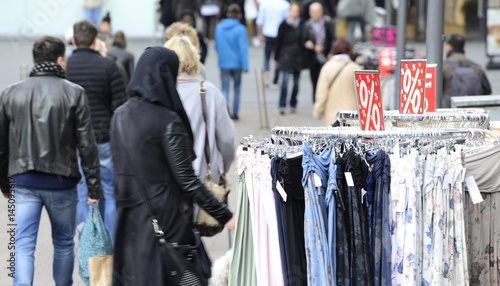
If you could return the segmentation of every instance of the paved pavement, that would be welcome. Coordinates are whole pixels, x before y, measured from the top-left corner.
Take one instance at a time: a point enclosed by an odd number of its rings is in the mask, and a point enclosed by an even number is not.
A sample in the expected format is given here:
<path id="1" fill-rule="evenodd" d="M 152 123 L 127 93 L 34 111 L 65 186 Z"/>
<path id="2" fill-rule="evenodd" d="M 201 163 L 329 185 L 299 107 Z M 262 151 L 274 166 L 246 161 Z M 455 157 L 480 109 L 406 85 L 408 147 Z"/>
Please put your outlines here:
<path id="1" fill-rule="evenodd" d="M 240 120 L 235 122 L 235 128 L 236 132 L 235 143 L 239 144 L 243 137 L 252 134 L 256 137 L 263 138 L 269 136 L 269 129 L 261 127 L 259 120 L 259 107 L 257 97 L 256 78 L 254 69 L 260 67 L 263 60 L 263 49 L 251 47 L 249 53 L 251 71 L 243 76 L 240 115 Z M 312 105 L 311 98 L 311 86 L 308 72 L 304 71 L 301 76 L 298 108 L 297 113 L 280 115 L 277 108 L 278 104 L 279 88 L 266 88 L 266 104 L 269 121 L 269 126 L 321 126 L 322 122 L 313 118 L 311 114 Z M 31 53 L 32 41 L 11 39 L 0 39 L 0 69 L 1 73 L 0 82 L 1 89 L 20 79 L 20 65 L 25 64 L 31 66 Z M 35 285 L 53 285 L 52 274 L 52 266 L 53 248 L 51 242 L 50 225 L 44 211 L 40 226 L 35 257 Z M 0 285 L 10 285 L 11 281 L 8 275 L 8 244 L 9 238 L 7 224 L 8 217 L 6 200 L 0 198 Z M 229 234 L 225 231 L 213 238 L 205 239 L 206 247 L 213 259 L 222 256 L 230 247 Z M 208 80 L 218 85 L 220 84 L 215 52 L 211 46 L 206 65 Z M 467 43 L 466 51 L 472 59 L 483 65 L 488 61 L 484 53 L 484 43 Z M 159 44 L 159 41 L 143 40 L 131 40 L 128 47 L 138 58 L 145 47 Z M 495 92 L 500 94 L 500 85 L 497 80 L 500 75 L 500 71 L 487 71 Z M 236 204 L 237 194 L 234 190 L 229 196 L 229 207 L 236 212 Z M 236 186 L 236 170 L 233 163 L 229 176 L 233 186 Z M 78 266 L 75 261 L 74 285 L 83 285 L 78 275 Z M 414 44 L 422 54 L 425 45 L 420 44 Z"/>

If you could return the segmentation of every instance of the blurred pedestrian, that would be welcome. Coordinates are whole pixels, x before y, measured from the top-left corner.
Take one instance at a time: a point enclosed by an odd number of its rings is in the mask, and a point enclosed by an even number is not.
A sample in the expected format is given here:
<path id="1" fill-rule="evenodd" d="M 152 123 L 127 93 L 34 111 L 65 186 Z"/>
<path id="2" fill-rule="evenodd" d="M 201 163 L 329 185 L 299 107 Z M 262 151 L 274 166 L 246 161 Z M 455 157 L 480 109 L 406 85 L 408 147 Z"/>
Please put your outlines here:
<path id="1" fill-rule="evenodd" d="M 241 16 L 239 20 L 242 25 L 246 26 L 246 21 L 245 0 L 219 0 L 220 10 L 220 20 L 227 18 L 227 16 L 228 10 L 230 5 L 234 4 L 238 4 L 240 8 L 241 12 Z"/>
<path id="2" fill-rule="evenodd" d="M 332 19 L 336 17 L 337 4 L 339 0 L 306 0 L 302 1 L 302 8 L 301 17 L 304 22 L 308 20 L 309 20 L 310 16 L 309 15 L 309 8 L 312 3 L 317 2 L 321 4 L 323 6 L 324 12 L 323 12 L 325 16 L 329 16 Z"/>
<path id="3" fill-rule="evenodd" d="M 84 204 L 98 203 L 101 193 L 98 153 L 91 122 L 87 99 L 83 88 L 66 80 L 65 65 L 65 45 L 60 39 L 47 36 L 36 40 L 33 46 L 33 58 L 35 66 L 31 72 L 29 78 L 6 88 L 0 95 L 0 185 L 3 196 L 15 198 L 15 268 L 14 285 L 33 285 L 35 250 L 41 217 L 42 207 L 46 209 L 50 223 L 53 247 L 52 276 L 56 285 L 73 285 L 75 220 L 77 196 L 76 187 L 80 178 L 76 156 L 78 152 L 89 189 L 84 194 Z"/>
<path id="4" fill-rule="evenodd" d="M 257 0 L 245 0 L 244 6 L 245 13 L 245 18 L 247 30 L 249 41 L 253 46 L 258 47 L 260 46 L 260 42 L 258 38 L 258 36 L 256 24 L 256 20 L 258 13 L 258 5 L 259 1 Z"/>
<path id="5" fill-rule="evenodd" d="M 151 217 L 141 192 L 147 192 L 152 210 L 167 242 L 181 246 L 194 245 L 196 241 L 193 229 L 193 202 L 197 204 L 230 230 L 234 229 L 235 218 L 225 205 L 219 202 L 197 177 L 192 166 L 192 161 L 195 157 L 193 150 L 193 134 L 190 127 L 190 123 L 176 89 L 176 80 L 180 62 L 174 52 L 163 47 L 147 48 L 140 58 L 129 86 L 132 98 L 115 112 L 112 122 L 111 135 L 114 161 L 117 175 L 115 195 L 118 203 L 116 233 L 119 238 L 115 242 L 113 261 L 113 285 L 168 285 L 168 277 L 171 273 L 167 272 L 151 223 Z M 187 285 L 206 285 L 206 280 L 200 283 Z"/>
<path id="6" fill-rule="evenodd" d="M 209 40 L 213 40 L 213 35 L 217 19 L 217 17 L 220 13 L 219 0 L 200 0 L 200 14 L 203 19 L 204 23 L 204 37 Z"/>
<path id="7" fill-rule="evenodd" d="M 122 74 L 124 81 L 124 86 L 127 87 L 129 81 L 134 71 L 135 65 L 134 55 L 126 49 L 127 47 L 127 41 L 125 35 L 122 31 L 117 31 L 114 36 L 111 47 L 106 56 L 114 60 L 118 67 L 118 63 L 124 70 Z"/>
<path id="8" fill-rule="evenodd" d="M 320 71 L 323 65 L 331 55 L 332 47 L 335 37 L 334 25 L 333 24 L 330 17 L 323 15 L 323 6 L 318 2 L 314 2 L 309 7 L 309 11 L 310 19 L 305 22 L 304 29 L 304 46 L 307 50 L 307 61 L 309 65 L 310 75 L 313 88 L 313 93 L 312 98 L 314 104 L 315 100 L 316 88 Z"/>
<path id="9" fill-rule="evenodd" d="M 83 0 L 82 3 L 85 15 L 85 19 L 89 21 L 95 26 L 97 27 L 99 23 L 99 18 L 101 10 L 102 5 L 104 4 L 105 0 Z"/>
<path id="10" fill-rule="evenodd" d="M 259 7 L 258 15 L 256 21 L 259 41 L 265 45 L 264 52 L 264 80 L 266 85 L 270 84 L 271 77 L 270 68 L 270 63 L 273 52 L 274 53 L 279 26 L 287 17 L 290 4 L 287 0 L 269 0 L 261 3 Z M 279 69 L 275 67 L 274 75 L 271 82 L 275 85 L 278 84 L 279 76 Z"/>
<path id="11" fill-rule="evenodd" d="M 356 95 L 354 85 L 354 71 L 363 69 L 358 64 L 352 61 L 353 55 L 353 51 L 351 43 L 343 39 L 337 39 L 333 46 L 333 56 L 323 66 L 320 73 L 316 93 L 316 100 L 313 111 L 314 116 L 320 119 L 324 119 L 325 126 L 330 126 L 337 120 L 337 112 L 341 110 L 356 110 L 357 106 Z"/>
<path id="12" fill-rule="evenodd" d="M 248 72 L 248 40 L 245 27 L 239 21 L 242 17 L 240 8 L 238 4 L 231 4 L 228 9 L 227 18 L 222 20 L 217 26 L 215 32 L 215 46 L 218 56 L 218 64 L 221 74 L 222 92 L 226 100 L 227 105 L 229 106 L 229 87 L 232 79 L 234 86 L 234 92 L 233 107 L 231 115 L 232 119 L 236 120 L 240 119 L 238 115 L 242 72 Z"/>
<path id="13" fill-rule="evenodd" d="M 190 40 L 193 45 L 200 51 L 200 46 L 198 34 L 196 30 L 191 26 L 187 24 L 179 22 L 175 22 L 166 29 L 164 36 L 164 45 L 171 39 L 176 36 L 187 36 Z M 199 72 L 202 77 L 206 79 L 206 70 L 204 65 L 201 62 L 199 65 Z"/>
<path id="14" fill-rule="evenodd" d="M 304 68 L 304 61 L 303 57 L 304 49 L 302 42 L 303 23 L 300 18 L 300 4 L 297 2 L 292 2 L 290 6 L 287 19 L 280 24 L 276 44 L 276 48 L 275 57 L 276 65 L 282 73 L 281 93 L 280 94 L 279 106 L 280 114 L 285 114 L 287 93 L 288 93 L 288 81 L 291 74 L 293 77 L 293 86 L 290 101 L 291 112 L 295 114 L 297 103 L 297 97 L 299 89 L 300 74 L 302 69 Z"/>
<path id="15" fill-rule="evenodd" d="M 199 4 L 197 0 L 160 0 L 160 6 L 161 14 L 160 21 L 163 25 L 165 29 L 169 27 L 174 22 L 180 21 L 182 14 L 187 13 L 194 14 L 198 13 L 199 9 Z"/>
<path id="16" fill-rule="evenodd" d="M 446 41 L 444 45 L 444 52 L 446 53 L 446 57 L 443 68 L 443 96 L 441 104 L 443 108 L 451 108 L 451 97 L 454 96 L 479 95 L 490 95 L 492 91 L 490 83 L 484 71 L 481 66 L 467 58 L 465 54 L 465 39 L 462 35 L 452 34 Z"/>
<path id="17" fill-rule="evenodd" d="M 337 17 L 345 18 L 348 28 L 348 39 L 351 43 L 355 43 L 356 39 L 355 35 L 356 25 L 359 25 L 361 33 L 361 42 L 367 42 L 366 29 L 366 25 L 374 22 L 375 16 L 375 4 L 374 0 L 341 0 L 337 7 Z"/>
<path id="18" fill-rule="evenodd" d="M 198 71 L 199 57 L 196 47 L 190 41 L 186 36 L 175 36 L 166 43 L 165 47 L 174 51 L 179 58 L 180 63 L 179 70 L 179 74 L 177 78 L 177 89 L 190 123 L 194 139 L 194 150 L 196 158 L 193 162 L 193 167 L 196 175 L 200 178 L 205 178 L 207 174 L 207 164 L 205 154 L 205 138 L 207 133 L 210 148 L 209 152 L 210 158 L 211 175 L 213 180 L 218 184 L 220 176 L 227 173 L 234 158 L 235 151 L 234 140 L 234 126 L 227 111 L 227 105 L 224 97 L 218 89 L 210 82 L 202 78 Z M 206 91 L 205 97 L 206 107 L 206 123 L 203 114 L 201 97 L 199 91 L 202 84 Z"/>
<path id="19" fill-rule="evenodd" d="M 181 17 L 180 22 L 187 24 L 196 30 L 199 46 L 200 47 L 196 46 L 200 53 L 200 61 L 203 65 L 205 62 L 206 58 L 208 54 L 208 47 L 205 38 L 201 32 L 197 30 L 196 29 L 196 19 L 194 14 L 192 13 L 186 13 L 188 12 L 181 14 Z M 208 39 L 213 39 L 213 35 L 212 37 Z M 213 33 L 213 27 L 211 33 Z"/>
<path id="20" fill-rule="evenodd" d="M 103 18 L 99 26 L 98 35 L 97 37 L 107 45 L 108 49 L 111 44 L 112 38 L 111 21 L 110 12 L 106 12 L 108 13 Z"/>
<path id="21" fill-rule="evenodd" d="M 93 128 L 98 146 L 103 194 L 103 200 L 101 200 L 101 210 L 105 225 L 113 241 L 116 212 L 115 201 L 113 197 L 114 181 L 114 172 L 111 157 L 111 150 L 109 130 L 111 117 L 116 109 L 125 102 L 126 98 L 124 83 L 117 66 L 113 60 L 101 56 L 95 49 L 98 42 L 97 35 L 97 30 L 89 21 L 84 21 L 74 24 L 73 43 L 76 48 L 67 63 L 67 79 L 84 87 L 89 102 Z M 85 195 L 87 191 L 87 186 L 83 180 L 78 185 L 79 201 L 77 211 L 77 225 L 85 221 L 89 207 L 85 204 Z"/>

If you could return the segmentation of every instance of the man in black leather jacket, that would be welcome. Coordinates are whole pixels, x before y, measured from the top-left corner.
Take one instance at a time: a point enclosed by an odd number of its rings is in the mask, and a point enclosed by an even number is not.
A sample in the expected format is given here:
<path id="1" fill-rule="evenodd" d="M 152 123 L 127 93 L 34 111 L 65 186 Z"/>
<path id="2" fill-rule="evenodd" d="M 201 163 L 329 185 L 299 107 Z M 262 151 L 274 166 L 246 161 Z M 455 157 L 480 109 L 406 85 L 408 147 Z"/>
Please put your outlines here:
<path id="1" fill-rule="evenodd" d="M 42 207 L 45 206 L 51 223 L 54 248 L 53 276 L 57 285 L 71 285 L 74 261 L 74 242 L 77 195 L 76 186 L 80 178 L 76 155 L 78 150 L 89 189 L 87 203 L 97 203 L 101 193 L 98 152 L 91 124 L 89 105 L 83 88 L 65 79 L 65 45 L 61 40 L 53 37 L 42 37 L 35 42 L 33 49 L 34 66 L 29 78 L 6 88 L 0 95 L 0 187 L 5 197 L 9 199 L 9 208 L 15 209 L 15 221 L 17 225 L 15 232 L 15 255 L 16 269 L 14 285 L 33 285 L 34 255 L 38 229 Z"/>

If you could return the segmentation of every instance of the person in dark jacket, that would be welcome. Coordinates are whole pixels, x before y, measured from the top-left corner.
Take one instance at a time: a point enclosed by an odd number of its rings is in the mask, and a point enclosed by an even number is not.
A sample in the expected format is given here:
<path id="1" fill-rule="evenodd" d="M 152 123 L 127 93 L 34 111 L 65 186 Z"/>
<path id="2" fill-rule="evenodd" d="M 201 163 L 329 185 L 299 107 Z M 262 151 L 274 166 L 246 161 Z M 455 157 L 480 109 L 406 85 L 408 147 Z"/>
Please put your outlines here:
<path id="1" fill-rule="evenodd" d="M 160 0 L 160 8 L 162 13 L 160 18 L 160 22 L 164 25 L 165 29 L 173 23 L 177 21 L 180 21 L 182 14 L 186 13 L 190 13 L 194 14 L 199 11 L 199 4 L 197 0 Z"/>
<path id="2" fill-rule="evenodd" d="M 114 174 L 111 153 L 109 130 L 110 121 L 115 109 L 125 102 L 126 96 L 123 80 L 117 66 L 113 60 L 103 57 L 95 50 L 97 30 L 88 20 L 74 24 L 73 44 L 77 48 L 67 62 L 67 79 L 85 88 L 90 105 L 92 124 L 99 152 L 103 197 L 101 201 L 101 209 L 105 225 L 112 238 L 114 234 L 114 225 L 116 212 L 115 202 L 113 196 Z M 87 186 L 83 180 L 78 184 L 79 200 L 77 211 L 77 225 L 85 221 L 89 207 L 85 204 L 84 196 Z"/>
<path id="3" fill-rule="evenodd" d="M 121 31 L 119 31 L 114 34 L 112 45 L 110 49 L 107 54 L 107 58 L 108 57 L 114 60 L 120 70 L 120 65 L 123 70 L 122 75 L 126 87 L 134 71 L 135 65 L 134 55 L 126 50 L 127 44 L 125 34 Z"/>
<path id="4" fill-rule="evenodd" d="M 312 98 L 314 104 L 317 83 L 322 66 L 331 56 L 332 46 L 335 39 L 335 32 L 333 23 L 330 17 L 324 15 L 321 3 L 317 2 L 313 2 L 309 7 L 309 11 L 310 19 L 305 22 L 304 27 L 304 38 L 303 40 L 304 46 L 307 50 L 307 61 L 309 64 L 310 75 L 313 88 L 313 93 Z"/>
<path id="5" fill-rule="evenodd" d="M 72 285 L 73 281 L 75 220 L 77 196 L 76 186 L 80 178 L 76 155 L 78 150 L 83 171 L 89 187 L 85 195 L 86 199 L 84 203 L 98 203 L 101 191 L 99 169 L 98 152 L 92 128 L 87 99 L 83 88 L 66 80 L 65 65 L 65 45 L 60 39 L 52 37 L 42 37 L 35 41 L 33 48 L 34 67 L 28 79 L 7 87 L 0 96 L 0 187 L 4 196 L 15 202 L 15 212 L 10 221 L 17 224 L 15 231 L 15 258 L 16 268 L 14 285 L 33 285 L 34 265 L 34 257 L 41 212 L 44 205 L 50 220 L 54 250 L 53 275 L 56 285 Z"/>
<path id="6" fill-rule="evenodd" d="M 202 33 L 201 32 L 196 30 L 197 36 L 199 41 L 200 55 L 200 62 L 205 65 L 205 61 L 208 54 L 208 50 L 207 43 Z M 184 23 L 189 25 L 195 29 L 196 29 L 196 24 L 195 17 L 194 13 L 184 13 L 181 15 L 181 19 L 180 21 Z M 211 39 L 213 38 L 208 38 Z"/>
<path id="7" fill-rule="evenodd" d="M 297 101 L 297 96 L 299 88 L 300 73 L 303 68 L 303 54 L 302 35 L 303 27 L 300 17 L 300 4 L 296 2 L 292 2 L 289 9 L 289 14 L 286 20 L 282 22 L 279 28 L 276 45 L 275 58 L 276 64 L 282 73 L 282 78 L 280 98 L 279 104 L 280 114 L 284 115 L 286 106 L 286 101 L 288 90 L 288 80 L 290 75 L 293 75 L 293 87 L 290 102 L 291 112 L 294 113 L 296 109 Z"/>
<path id="8" fill-rule="evenodd" d="M 192 165 L 194 159 L 193 140 L 190 123 L 176 89 L 176 80 L 179 68 L 179 60 L 174 52 L 162 47 L 153 47 L 145 50 L 138 62 L 137 69 L 132 78 L 129 87 L 132 98 L 117 110 L 112 120 L 111 135 L 114 162 L 117 176 L 116 181 L 117 218 L 113 268 L 113 285 L 166 285 L 166 274 L 151 223 L 151 218 L 141 191 L 137 176 L 139 176 L 151 202 L 152 209 L 168 242 L 183 245 L 192 245 L 195 241 L 193 230 L 193 211 L 192 206 L 195 202 L 230 230 L 234 229 L 234 217 L 224 204 L 220 203 L 195 175 Z M 126 152 L 134 166 L 130 165 Z"/>

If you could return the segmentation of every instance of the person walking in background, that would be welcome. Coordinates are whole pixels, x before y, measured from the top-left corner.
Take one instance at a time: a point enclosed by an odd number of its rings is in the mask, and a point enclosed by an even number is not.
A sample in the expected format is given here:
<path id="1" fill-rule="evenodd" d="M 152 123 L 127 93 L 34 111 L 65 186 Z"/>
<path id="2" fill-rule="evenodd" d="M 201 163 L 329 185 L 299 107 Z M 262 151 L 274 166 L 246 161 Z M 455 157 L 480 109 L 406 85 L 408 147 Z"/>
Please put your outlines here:
<path id="1" fill-rule="evenodd" d="M 260 46 L 260 42 L 258 38 L 256 23 L 256 19 L 258 14 L 258 5 L 259 1 L 257 0 L 245 0 L 244 6 L 245 14 L 245 18 L 247 30 L 249 41 L 253 46 L 258 47 Z"/>
<path id="2" fill-rule="evenodd" d="M 213 35 L 217 19 L 217 17 L 220 13 L 219 0 L 200 0 L 201 5 L 200 6 L 200 14 L 204 21 L 204 37 L 209 40 L 213 40 Z"/>
<path id="3" fill-rule="evenodd" d="M 97 38 L 104 42 L 107 46 L 109 49 L 112 39 L 111 20 L 109 11 L 105 16 L 102 20 L 99 26 Z"/>
<path id="4" fill-rule="evenodd" d="M 33 46 L 33 58 L 35 66 L 31 72 L 29 78 L 6 88 L 0 95 L 0 185 L 3 196 L 15 198 L 15 268 L 14 285 L 33 285 L 35 249 L 41 217 L 42 207 L 46 208 L 52 231 L 52 242 L 54 247 L 52 276 L 56 285 L 73 285 L 75 220 L 77 196 L 76 187 L 80 177 L 76 156 L 78 150 L 86 180 L 89 187 L 85 194 L 85 204 L 98 203 L 101 193 L 98 153 L 91 122 L 87 99 L 83 88 L 66 80 L 65 65 L 65 45 L 60 39 L 47 36 L 36 40 Z"/>
<path id="5" fill-rule="evenodd" d="M 332 19 L 336 17 L 337 4 L 339 0 L 304 0 L 302 4 L 302 8 L 301 17 L 304 22 L 308 20 L 309 20 L 310 16 L 309 15 L 309 8 L 312 3 L 316 2 L 320 3 L 323 7 L 323 12 L 325 16 L 329 16 Z"/>
<path id="6" fill-rule="evenodd" d="M 323 16 L 323 6 L 318 2 L 314 2 L 309 7 L 309 11 L 310 19 L 305 22 L 304 27 L 304 46 L 307 50 L 307 61 L 309 65 L 310 75 L 313 88 L 313 93 L 312 98 L 314 104 L 315 100 L 316 88 L 320 71 L 323 65 L 331 55 L 332 45 L 335 39 L 335 35 L 334 26 L 329 16 Z"/>
<path id="7" fill-rule="evenodd" d="M 114 230 L 116 214 L 115 201 L 113 197 L 114 181 L 114 172 L 111 157 L 111 150 L 109 130 L 111 117 L 116 109 L 125 102 L 126 98 L 124 83 L 117 66 L 112 59 L 103 57 L 94 49 L 97 42 L 97 30 L 89 21 L 84 21 L 74 24 L 73 42 L 76 49 L 68 60 L 67 67 L 67 79 L 83 87 L 89 100 L 92 124 L 98 147 L 103 194 L 103 200 L 101 200 L 101 211 L 106 228 L 114 242 Z M 77 226 L 86 220 L 88 209 L 85 198 L 88 187 L 83 180 L 78 184 L 79 201 L 77 211 Z"/>
<path id="8" fill-rule="evenodd" d="M 446 54 L 446 58 L 443 67 L 443 96 L 441 106 L 443 108 L 451 108 L 451 97 L 454 96 L 479 95 L 490 95 L 492 91 L 490 83 L 482 67 L 465 56 L 465 39 L 463 36 L 456 34 L 452 34 L 447 40 L 444 45 L 444 51 Z"/>
<path id="9" fill-rule="evenodd" d="M 220 20 L 227 18 L 227 14 L 229 9 L 229 6 L 233 4 L 237 4 L 240 8 L 241 12 L 241 16 L 239 20 L 242 25 L 246 26 L 246 21 L 245 0 L 219 0 L 220 10 Z"/>
<path id="10" fill-rule="evenodd" d="M 196 29 L 196 22 L 195 15 L 192 13 L 183 13 L 181 16 L 180 22 L 187 24 L 192 27 L 196 31 L 199 45 L 196 46 L 197 49 L 199 49 L 200 61 L 203 65 L 205 62 L 206 58 L 208 54 L 208 50 L 207 43 L 202 33 L 197 30 Z M 213 31 L 214 27 L 213 27 L 211 32 L 213 33 Z M 213 39 L 212 35 L 209 39 Z"/>
<path id="11" fill-rule="evenodd" d="M 99 18 L 101 10 L 102 5 L 104 4 L 105 0 L 83 0 L 83 7 L 85 15 L 85 19 L 89 21 L 95 26 L 97 27 L 99 23 Z"/>
<path id="12" fill-rule="evenodd" d="M 199 62 L 198 50 L 190 41 L 188 37 L 184 36 L 175 36 L 166 43 L 165 47 L 174 51 L 179 58 L 180 63 L 179 70 L 179 74 L 177 78 L 177 89 L 190 123 L 194 139 L 194 150 L 196 158 L 193 162 L 193 167 L 196 175 L 200 178 L 205 178 L 207 174 L 207 164 L 205 154 L 205 147 L 206 143 L 205 138 L 207 133 L 210 148 L 209 152 L 210 156 L 210 172 L 213 180 L 218 184 L 220 176 L 227 173 L 232 162 L 236 151 L 234 144 L 234 126 L 227 111 L 227 105 L 224 97 L 216 87 L 211 83 L 202 78 L 198 71 Z M 206 92 L 205 96 L 206 108 L 206 122 L 203 114 L 201 97 L 199 91 L 202 82 Z"/>
<path id="13" fill-rule="evenodd" d="M 116 64 L 122 66 L 123 70 L 122 74 L 124 82 L 124 86 L 127 87 L 129 81 L 134 71 L 135 64 L 134 55 L 126 50 L 127 45 L 127 41 L 125 35 L 121 30 L 115 33 L 113 38 L 111 47 L 106 56 L 113 59 Z"/>
<path id="14" fill-rule="evenodd" d="M 290 3 L 285 0 L 267 0 L 260 4 L 256 22 L 258 35 L 260 42 L 264 44 L 264 80 L 266 85 L 269 85 L 271 76 L 270 69 L 270 62 L 273 51 L 274 52 L 280 24 L 287 18 Z M 279 76 L 279 69 L 275 67 L 274 75 L 272 81 L 273 84 L 278 84 Z"/>
<path id="15" fill-rule="evenodd" d="M 366 25 L 373 23 L 375 16 L 375 4 L 374 0 L 341 0 L 337 7 L 337 17 L 345 18 L 348 28 L 348 40 L 352 43 L 356 43 L 355 33 L 356 25 L 359 24 L 361 32 L 361 42 L 367 42 L 366 29 Z"/>
<path id="16" fill-rule="evenodd" d="M 313 115 L 320 119 L 324 119 L 325 126 L 330 126 L 337 120 L 337 112 L 341 110 L 356 110 L 357 106 L 356 95 L 354 85 L 354 71 L 363 69 L 358 64 L 352 61 L 353 55 L 353 51 L 351 43 L 343 39 L 337 39 L 333 46 L 333 56 L 323 66 L 320 73 L 316 93 L 316 101 L 313 110 Z"/>
<path id="17" fill-rule="evenodd" d="M 276 48 L 275 57 L 276 65 L 282 73 L 281 94 L 280 92 L 279 109 L 281 115 L 285 114 L 287 94 L 288 92 L 288 79 L 291 74 L 293 77 L 293 86 L 290 101 L 291 112 L 295 114 L 297 103 L 297 98 L 299 87 L 300 73 L 304 66 L 303 54 L 304 50 L 302 43 L 302 38 L 303 26 L 300 17 L 300 4 L 297 2 L 291 2 L 287 19 L 283 21 L 279 28 L 276 44 Z"/>
<path id="18" fill-rule="evenodd" d="M 148 194 L 152 209 L 163 232 L 165 240 L 170 243 L 177 243 L 180 247 L 195 244 L 195 235 L 193 231 L 193 203 L 197 204 L 230 230 L 234 230 L 235 218 L 231 212 L 224 204 L 220 203 L 196 176 L 191 163 L 195 157 L 193 150 L 193 134 L 191 130 L 190 123 L 176 89 L 176 80 L 180 62 L 174 52 L 163 47 L 153 47 L 145 50 L 138 61 L 137 68 L 130 82 L 131 99 L 117 110 L 113 117 L 111 127 L 111 138 L 113 153 L 113 161 L 116 167 L 116 184 L 117 214 L 116 237 L 113 259 L 113 285 L 167 285 L 169 273 L 163 262 L 151 223 L 151 218 L 142 195 L 141 185 Z M 206 285 L 206 281 L 202 281 L 202 285 Z"/>
<path id="19" fill-rule="evenodd" d="M 238 4 L 231 4 L 228 9 L 227 18 L 222 20 L 217 26 L 215 32 L 215 46 L 218 56 L 218 65 L 221 73 L 222 91 L 229 108 L 229 90 L 231 78 L 233 80 L 234 88 L 233 108 L 231 115 L 232 119 L 237 120 L 239 119 L 238 113 L 239 107 L 241 80 L 242 72 L 248 72 L 248 41 L 245 27 L 239 21 L 242 16 L 240 8 Z"/>

